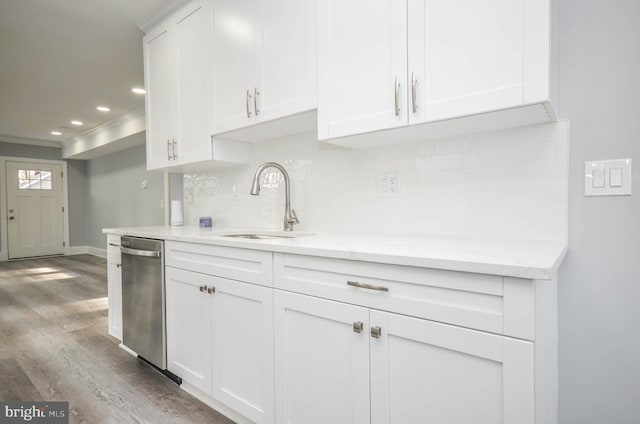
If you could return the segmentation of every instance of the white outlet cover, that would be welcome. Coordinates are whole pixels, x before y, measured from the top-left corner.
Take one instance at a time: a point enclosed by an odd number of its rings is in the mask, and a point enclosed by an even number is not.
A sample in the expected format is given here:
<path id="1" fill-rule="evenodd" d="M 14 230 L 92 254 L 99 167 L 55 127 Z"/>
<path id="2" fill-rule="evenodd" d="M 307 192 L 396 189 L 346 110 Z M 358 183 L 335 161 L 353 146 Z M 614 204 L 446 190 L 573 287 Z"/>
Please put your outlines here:
<path id="1" fill-rule="evenodd" d="M 631 195 L 632 171 L 632 158 L 625 159 L 592 161 L 585 162 L 585 172 L 584 176 L 585 192 L 585 196 L 612 196 Z"/>
<path id="2" fill-rule="evenodd" d="M 378 198 L 395 198 L 399 197 L 400 185 L 400 181 L 398 173 L 383 173 L 378 176 Z"/>

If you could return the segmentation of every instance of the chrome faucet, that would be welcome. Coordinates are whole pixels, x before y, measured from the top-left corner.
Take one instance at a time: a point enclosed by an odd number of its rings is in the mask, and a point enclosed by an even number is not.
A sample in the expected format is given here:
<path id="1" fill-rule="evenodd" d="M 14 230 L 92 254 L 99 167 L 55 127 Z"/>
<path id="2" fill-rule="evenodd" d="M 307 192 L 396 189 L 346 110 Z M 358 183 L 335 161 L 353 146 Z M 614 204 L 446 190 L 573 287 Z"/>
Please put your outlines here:
<path id="1" fill-rule="evenodd" d="M 271 167 L 277 168 L 283 174 L 285 181 L 285 206 L 284 227 L 284 231 L 293 231 L 293 225 L 300 223 L 294 211 L 291 207 L 290 198 L 290 182 L 288 173 L 280 164 L 273 162 L 267 162 L 258 167 L 254 176 L 251 189 L 250 194 L 255 196 L 259 195 L 260 187 L 259 179 L 260 175 L 266 168 Z"/>

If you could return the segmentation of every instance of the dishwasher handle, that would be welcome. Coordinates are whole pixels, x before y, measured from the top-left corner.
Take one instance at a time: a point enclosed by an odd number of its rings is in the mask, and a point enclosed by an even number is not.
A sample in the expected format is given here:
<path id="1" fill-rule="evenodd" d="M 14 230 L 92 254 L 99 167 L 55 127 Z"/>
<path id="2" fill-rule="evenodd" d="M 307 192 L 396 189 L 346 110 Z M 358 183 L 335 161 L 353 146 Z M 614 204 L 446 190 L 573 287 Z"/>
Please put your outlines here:
<path id="1" fill-rule="evenodd" d="M 121 246 L 121 253 L 137 256 L 160 258 L 162 252 L 158 251 L 153 251 L 145 250 L 133 249 Z"/>

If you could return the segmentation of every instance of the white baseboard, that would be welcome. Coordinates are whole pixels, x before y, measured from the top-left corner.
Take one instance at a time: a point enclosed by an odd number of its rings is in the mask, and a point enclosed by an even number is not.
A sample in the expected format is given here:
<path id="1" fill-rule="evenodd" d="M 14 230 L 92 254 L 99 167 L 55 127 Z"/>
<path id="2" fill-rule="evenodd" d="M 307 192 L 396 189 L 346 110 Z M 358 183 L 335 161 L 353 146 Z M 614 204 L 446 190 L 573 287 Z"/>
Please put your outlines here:
<path id="1" fill-rule="evenodd" d="M 102 249 L 91 246 L 73 246 L 65 248 L 64 255 L 71 255 L 88 254 L 100 257 L 105 258 L 107 257 L 107 253 L 106 249 Z"/>
<path id="2" fill-rule="evenodd" d="M 103 258 L 107 258 L 107 250 L 105 249 L 97 248 L 92 246 L 88 246 L 88 250 L 87 253 L 96 256 Z"/>
<path id="3" fill-rule="evenodd" d="M 89 246 L 71 246 L 69 247 L 65 247 L 64 251 L 64 255 L 70 255 L 89 254 L 100 257 L 105 258 L 107 257 L 107 253 L 106 249 L 102 249 Z M 0 251 L 0 261 L 8 261 L 8 256 L 6 251 Z"/>
<path id="4" fill-rule="evenodd" d="M 64 253 L 66 255 L 70 255 L 87 254 L 88 252 L 88 246 L 71 246 L 65 248 Z"/>
<path id="5" fill-rule="evenodd" d="M 214 399 L 209 395 L 206 394 L 183 380 L 180 388 L 205 404 L 231 420 L 236 423 L 241 424 L 252 424 L 252 422 L 245 417 L 239 414 L 232 409 Z"/>

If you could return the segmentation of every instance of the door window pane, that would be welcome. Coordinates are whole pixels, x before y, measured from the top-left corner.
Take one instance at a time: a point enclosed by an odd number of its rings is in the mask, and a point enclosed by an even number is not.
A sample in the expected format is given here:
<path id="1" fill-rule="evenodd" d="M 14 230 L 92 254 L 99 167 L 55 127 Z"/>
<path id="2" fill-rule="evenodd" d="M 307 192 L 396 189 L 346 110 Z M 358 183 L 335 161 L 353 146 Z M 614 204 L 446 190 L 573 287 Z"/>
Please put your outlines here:
<path id="1" fill-rule="evenodd" d="M 18 188 L 21 190 L 52 190 L 52 175 L 51 171 L 44 170 L 22 169 L 18 169 Z"/>

